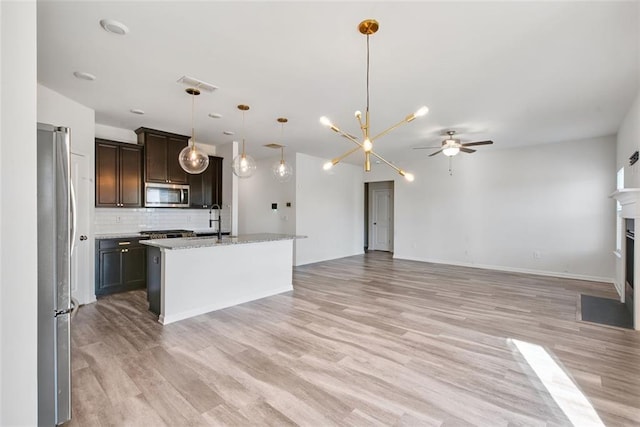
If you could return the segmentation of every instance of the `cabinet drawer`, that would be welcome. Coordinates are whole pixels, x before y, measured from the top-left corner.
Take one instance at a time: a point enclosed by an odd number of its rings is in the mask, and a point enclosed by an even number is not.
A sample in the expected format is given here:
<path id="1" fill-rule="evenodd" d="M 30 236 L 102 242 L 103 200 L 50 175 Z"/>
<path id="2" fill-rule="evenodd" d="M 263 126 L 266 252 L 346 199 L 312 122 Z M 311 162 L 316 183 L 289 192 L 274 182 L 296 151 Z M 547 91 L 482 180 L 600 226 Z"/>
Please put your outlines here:
<path id="1" fill-rule="evenodd" d="M 139 242 L 141 239 L 137 237 L 133 238 L 111 239 L 102 239 L 98 240 L 98 249 L 128 248 L 133 247 L 137 247 L 141 246 Z"/>

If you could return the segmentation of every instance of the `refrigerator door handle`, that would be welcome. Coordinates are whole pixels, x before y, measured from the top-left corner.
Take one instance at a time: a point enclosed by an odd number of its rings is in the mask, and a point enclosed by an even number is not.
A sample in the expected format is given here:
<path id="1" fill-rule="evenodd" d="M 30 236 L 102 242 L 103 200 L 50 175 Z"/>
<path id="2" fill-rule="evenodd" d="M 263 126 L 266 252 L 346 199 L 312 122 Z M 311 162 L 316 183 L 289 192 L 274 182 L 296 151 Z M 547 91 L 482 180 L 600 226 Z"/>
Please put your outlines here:
<path id="1" fill-rule="evenodd" d="M 57 317 L 63 315 L 68 314 L 72 312 L 72 310 L 71 308 L 67 308 L 67 309 L 60 310 L 56 310 L 54 316 L 55 317 Z"/>
<path id="2" fill-rule="evenodd" d="M 76 242 L 77 226 L 76 203 L 76 197 L 73 182 L 69 181 L 70 186 L 71 212 L 72 219 L 71 220 L 72 224 L 71 225 L 72 228 L 71 233 L 71 241 L 70 256 L 72 255 L 75 247 Z"/>
<path id="3" fill-rule="evenodd" d="M 70 320 L 73 320 L 78 311 L 80 305 L 77 300 L 73 297 L 71 297 L 71 311 Z"/>

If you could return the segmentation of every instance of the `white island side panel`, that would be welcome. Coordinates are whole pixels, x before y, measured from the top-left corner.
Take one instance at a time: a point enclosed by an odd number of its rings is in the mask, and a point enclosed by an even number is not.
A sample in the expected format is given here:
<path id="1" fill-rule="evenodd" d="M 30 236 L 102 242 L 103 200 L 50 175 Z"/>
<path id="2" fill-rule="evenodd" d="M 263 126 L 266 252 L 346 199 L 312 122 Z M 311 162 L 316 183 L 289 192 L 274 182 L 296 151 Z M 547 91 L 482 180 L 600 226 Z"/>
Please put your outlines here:
<path id="1" fill-rule="evenodd" d="M 267 242 L 194 248 L 181 250 L 162 250 L 162 282 L 160 323 L 165 324 L 261 298 L 292 290 L 292 266 L 293 240 L 279 240 Z"/>

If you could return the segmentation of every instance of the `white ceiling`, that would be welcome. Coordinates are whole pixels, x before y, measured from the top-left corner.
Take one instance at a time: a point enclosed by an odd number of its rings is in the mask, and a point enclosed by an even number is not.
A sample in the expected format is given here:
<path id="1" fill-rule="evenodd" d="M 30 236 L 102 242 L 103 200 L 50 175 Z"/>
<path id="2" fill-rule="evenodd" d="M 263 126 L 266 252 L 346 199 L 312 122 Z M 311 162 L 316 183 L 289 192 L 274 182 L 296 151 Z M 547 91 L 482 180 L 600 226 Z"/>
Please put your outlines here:
<path id="1" fill-rule="evenodd" d="M 479 149 L 486 150 L 601 136 L 615 133 L 638 90 L 639 62 L 639 2 L 239 2 L 147 2 L 66 2 L 42 0 L 38 2 L 38 80 L 46 86 L 95 110 L 97 123 L 134 130 L 141 126 L 189 135 L 191 127 L 191 100 L 177 80 L 185 74 L 219 86 L 218 90 L 196 98 L 196 140 L 217 145 L 242 138 L 242 114 L 235 107 L 242 102 L 251 106 L 245 125 L 247 151 L 257 159 L 278 154 L 261 145 L 278 141 L 293 150 L 330 159 L 353 147 L 350 143 L 319 124 L 319 116 L 326 115 L 346 131 L 360 134 L 353 112 L 365 108 L 366 38 L 356 30 L 361 19 L 376 18 L 381 28 L 371 39 L 371 115 L 373 135 L 426 104 L 431 113 L 380 139 L 374 148 L 394 162 L 415 155 L 427 156 L 428 151 L 413 151 L 412 147 L 439 144 L 441 131 L 452 128 L 461 131 L 463 142 L 492 139 L 496 145 Z M 127 24 L 131 32 L 124 37 L 105 32 L 98 23 L 105 17 Z M 85 71 L 98 76 L 94 82 L 75 79 L 73 71 Z M 282 139 L 276 117 L 289 117 Z M 132 107 L 146 111 L 143 117 L 129 112 Z M 221 120 L 207 117 L 212 112 L 223 114 Z M 225 129 L 237 132 L 233 137 L 221 134 Z"/>

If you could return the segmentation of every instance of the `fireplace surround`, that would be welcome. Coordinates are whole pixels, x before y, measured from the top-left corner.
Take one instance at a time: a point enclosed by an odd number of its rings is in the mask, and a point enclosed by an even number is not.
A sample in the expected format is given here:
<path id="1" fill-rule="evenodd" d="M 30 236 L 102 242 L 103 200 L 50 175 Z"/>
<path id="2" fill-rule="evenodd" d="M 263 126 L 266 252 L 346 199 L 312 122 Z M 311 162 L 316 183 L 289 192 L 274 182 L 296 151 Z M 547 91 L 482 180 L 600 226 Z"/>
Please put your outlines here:
<path id="1" fill-rule="evenodd" d="M 620 251 L 616 251 L 616 281 L 615 285 L 620 297 L 620 301 L 625 304 L 632 313 L 634 321 L 634 330 L 640 330 L 640 303 L 634 303 L 634 284 L 640 283 L 640 251 L 635 250 L 635 237 L 636 231 L 640 225 L 640 188 L 630 188 L 616 191 L 609 196 L 617 201 L 622 205 L 622 210 L 618 213 L 623 220 L 623 226 L 619 232 L 623 234 L 620 237 L 622 243 Z"/>

